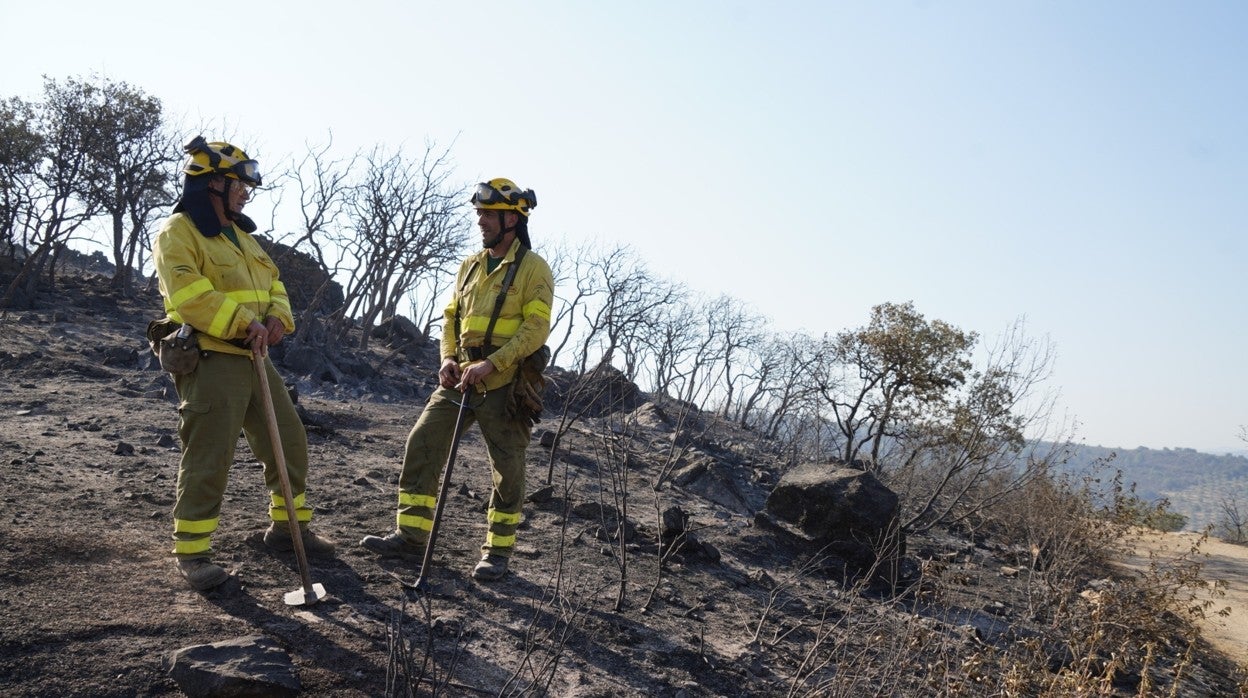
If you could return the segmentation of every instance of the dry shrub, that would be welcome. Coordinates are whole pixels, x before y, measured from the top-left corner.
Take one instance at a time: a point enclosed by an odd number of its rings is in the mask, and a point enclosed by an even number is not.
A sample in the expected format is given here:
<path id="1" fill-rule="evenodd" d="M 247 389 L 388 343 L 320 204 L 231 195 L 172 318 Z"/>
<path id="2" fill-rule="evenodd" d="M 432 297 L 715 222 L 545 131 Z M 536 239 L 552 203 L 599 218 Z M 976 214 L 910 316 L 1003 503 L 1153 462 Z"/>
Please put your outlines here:
<path id="1" fill-rule="evenodd" d="M 985 526 L 1013 546 L 1028 569 L 1027 582 L 1030 615 L 1038 624 L 1040 634 L 993 653 L 1004 668 L 1003 687 L 1006 695 L 1149 695 L 1177 693 L 1191 662 L 1198 636 L 1195 623 L 1210 610 L 1209 584 L 1202 576 L 1200 541 L 1178 559 L 1159 560 L 1154 554 L 1145 570 L 1131 576 L 1113 565 L 1133 547 L 1140 533 L 1141 501 L 1122 484 L 1120 472 L 1105 480 L 1095 471 L 1081 476 L 1047 473 L 1032 479 L 1025 488 L 1003 499 L 989 514 Z"/>

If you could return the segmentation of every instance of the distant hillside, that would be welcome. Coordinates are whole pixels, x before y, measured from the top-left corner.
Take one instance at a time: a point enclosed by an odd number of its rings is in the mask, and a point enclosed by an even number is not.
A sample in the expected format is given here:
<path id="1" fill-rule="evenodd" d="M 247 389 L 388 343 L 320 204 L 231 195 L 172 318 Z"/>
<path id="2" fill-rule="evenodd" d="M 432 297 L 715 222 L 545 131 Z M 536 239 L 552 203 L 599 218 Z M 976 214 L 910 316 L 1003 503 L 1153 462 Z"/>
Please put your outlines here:
<path id="1" fill-rule="evenodd" d="M 1163 497 L 1170 501 L 1172 510 L 1189 517 L 1188 530 L 1199 530 L 1221 517 L 1220 501 L 1239 498 L 1241 507 L 1248 504 L 1248 458 L 1241 455 L 1214 455 L 1187 448 L 1166 448 L 1158 450 L 1141 447 L 1133 449 L 1117 449 L 1095 446 L 1079 446 L 1068 466 L 1071 471 L 1082 471 L 1096 462 L 1108 459 L 1110 468 L 1123 471 L 1125 483 L 1135 483 L 1137 495 L 1151 502 Z"/>

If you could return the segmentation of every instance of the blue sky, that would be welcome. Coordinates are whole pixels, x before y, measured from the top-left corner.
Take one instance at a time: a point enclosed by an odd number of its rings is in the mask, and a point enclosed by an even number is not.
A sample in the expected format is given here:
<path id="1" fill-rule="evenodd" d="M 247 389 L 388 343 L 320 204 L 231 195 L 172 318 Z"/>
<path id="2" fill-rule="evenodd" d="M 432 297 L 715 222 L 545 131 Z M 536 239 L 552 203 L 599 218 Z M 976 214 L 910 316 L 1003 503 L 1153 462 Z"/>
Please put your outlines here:
<path id="1" fill-rule="evenodd" d="M 533 235 L 606 245 L 629 243 L 654 272 L 709 294 L 728 292 L 783 328 L 832 333 L 864 324 L 877 303 L 913 301 L 919 311 L 993 339 L 1018 318 L 1059 352 L 1051 386 L 1085 443 L 1114 447 L 1188 447 L 1218 452 L 1247 447 L 1235 437 L 1248 421 L 1244 263 L 1248 258 L 1248 4 L 1240 2 L 551 2 L 435 2 L 39 3 L 0 0 L 0 96 L 39 97 L 42 75 L 60 78 L 98 73 L 163 99 L 167 112 L 193 123 L 227 124 L 263 164 L 328 138 L 344 153 L 379 143 L 421 150 L 428 139 L 451 148 L 458 178 L 467 183 L 502 175 L 538 192 Z"/>

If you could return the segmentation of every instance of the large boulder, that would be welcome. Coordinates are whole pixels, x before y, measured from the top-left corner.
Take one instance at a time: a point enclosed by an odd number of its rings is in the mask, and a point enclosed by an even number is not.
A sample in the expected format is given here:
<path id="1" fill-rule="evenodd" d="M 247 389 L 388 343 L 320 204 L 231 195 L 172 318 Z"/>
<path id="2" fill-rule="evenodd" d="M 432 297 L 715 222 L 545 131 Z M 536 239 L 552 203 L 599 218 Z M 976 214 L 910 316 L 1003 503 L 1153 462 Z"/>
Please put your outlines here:
<path id="1" fill-rule="evenodd" d="M 903 551 L 900 536 L 897 530 L 898 496 L 871 473 L 837 464 L 801 464 L 784 475 L 767 499 L 764 510 L 759 517 L 760 523 L 776 525 L 795 532 L 813 542 L 854 562 L 867 565 L 894 560 Z"/>
<path id="2" fill-rule="evenodd" d="M 326 314 L 340 308 L 344 302 L 344 292 L 340 283 L 334 280 L 330 274 L 321 263 L 308 254 L 283 244 L 272 241 L 261 235 L 255 235 L 257 241 L 279 268 L 281 279 L 286 288 L 297 324 L 305 313 Z"/>
<path id="3" fill-rule="evenodd" d="M 413 321 L 400 315 L 383 318 L 371 331 L 371 337 L 378 339 L 389 340 L 391 347 L 424 342 L 426 338 Z"/>
<path id="4" fill-rule="evenodd" d="M 273 351 L 273 360 L 287 370 L 299 376 L 307 377 L 318 382 L 341 384 L 359 380 L 366 380 L 378 376 L 377 371 L 364 356 L 345 352 L 334 353 L 295 339 L 288 343 L 284 342 L 281 351 Z"/>
<path id="5" fill-rule="evenodd" d="M 609 364 L 601 364 L 582 376 L 547 370 L 547 376 L 551 381 L 552 390 L 548 390 L 549 402 L 564 406 L 569 413 L 595 418 L 622 411 L 631 412 L 644 402 L 644 398 L 636 384 L 629 380 L 624 373 Z"/>

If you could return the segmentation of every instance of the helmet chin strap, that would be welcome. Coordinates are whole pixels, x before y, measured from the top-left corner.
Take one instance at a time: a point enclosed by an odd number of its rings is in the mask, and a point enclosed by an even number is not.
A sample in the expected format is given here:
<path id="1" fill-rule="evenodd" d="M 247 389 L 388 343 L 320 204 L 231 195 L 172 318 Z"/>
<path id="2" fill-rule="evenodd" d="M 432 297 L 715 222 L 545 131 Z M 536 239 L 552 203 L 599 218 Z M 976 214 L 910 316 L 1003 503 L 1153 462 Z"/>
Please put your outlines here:
<path id="1" fill-rule="evenodd" d="M 215 196 L 222 199 L 222 208 L 225 214 L 226 218 L 232 221 L 237 221 L 242 213 L 236 213 L 230 209 L 228 196 L 230 189 L 233 185 L 230 178 L 223 176 L 224 183 L 224 187 L 222 191 L 218 191 L 209 187 L 207 190 L 210 196 Z"/>
<path id="2" fill-rule="evenodd" d="M 505 211 L 499 210 L 495 212 L 499 215 L 498 216 L 500 231 L 493 239 L 484 243 L 484 249 L 491 249 L 501 243 L 507 233 L 515 230 L 515 225 L 509 228 L 503 227 L 504 215 Z"/>

